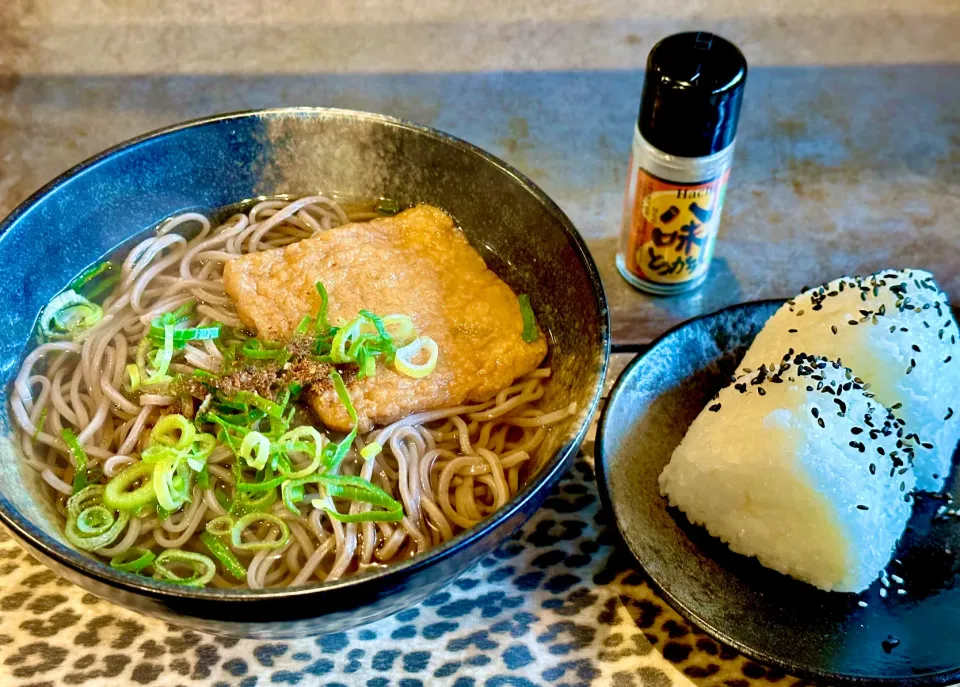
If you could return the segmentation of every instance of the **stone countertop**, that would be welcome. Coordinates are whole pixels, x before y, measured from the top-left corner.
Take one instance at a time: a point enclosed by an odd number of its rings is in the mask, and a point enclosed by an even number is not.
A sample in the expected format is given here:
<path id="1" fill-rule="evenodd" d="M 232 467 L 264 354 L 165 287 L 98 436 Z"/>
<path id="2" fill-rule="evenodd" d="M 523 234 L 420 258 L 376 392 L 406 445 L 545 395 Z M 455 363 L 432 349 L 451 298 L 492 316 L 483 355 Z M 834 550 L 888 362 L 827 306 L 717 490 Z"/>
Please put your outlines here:
<path id="1" fill-rule="evenodd" d="M 379 111 L 440 128 L 492 151 L 532 177 L 561 205 L 588 240 L 603 275 L 612 309 L 615 342 L 626 345 L 647 342 L 684 319 L 739 301 L 789 295 L 802 287 L 844 274 L 901 265 L 931 269 L 954 299 L 960 299 L 960 243 L 956 239 L 960 202 L 960 8 L 953 0 L 827 2 L 693 1 L 671 11 L 650 0 L 614 0 L 528 3 L 364 0 L 353 3 L 229 3 L 144 1 L 16 0 L 0 5 L 0 212 L 6 212 L 59 172 L 112 144 L 158 127 L 211 113 L 281 105 L 325 105 Z M 751 65 L 734 168 L 714 265 L 706 285 L 694 294 L 666 299 L 643 296 L 622 281 L 614 266 L 627 159 L 647 53 L 659 36 L 694 27 L 715 30 L 741 45 Z"/>

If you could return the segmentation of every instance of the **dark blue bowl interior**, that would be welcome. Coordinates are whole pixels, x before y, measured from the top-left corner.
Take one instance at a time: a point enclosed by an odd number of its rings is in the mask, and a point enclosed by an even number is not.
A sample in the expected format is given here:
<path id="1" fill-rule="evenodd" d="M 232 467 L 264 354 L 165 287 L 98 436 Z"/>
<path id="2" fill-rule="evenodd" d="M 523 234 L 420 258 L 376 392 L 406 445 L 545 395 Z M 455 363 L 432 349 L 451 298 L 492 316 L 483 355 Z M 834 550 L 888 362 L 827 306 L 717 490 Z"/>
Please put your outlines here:
<path id="1" fill-rule="evenodd" d="M 0 295 L 0 375 L 5 381 L 0 398 L 0 519 L 28 549 L 77 583 L 116 602 L 202 629 L 245 635 L 272 636 L 343 629 L 395 611 L 426 596 L 508 536 L 540 504 L 585 433 L 599 397 L 609 349 L 607 308 L 597 271 L 579 235 L 556 205 L 523 176 L 480 150 L 438 132 L 377 115 L 323 109 L 290 109 L 222 116 L 179 126 L 124 144 L 73 169 L 30 198 L 0 225 L 0 264 L 4 265 Z M 529 293 L 540 323 L 552 340 L 550 363 L 554 371 L 544 402 L 549 409 L 577 402 L 578 415 L 550 435 L 542 451 L 539 473 L 511 504 L 473 530 L 429 554 L 384 571 L 356 577 L 334 585 L 275 592 L 192 591 L 117 572 L 69 547 L 36 474 L 23 467 L 9 438 L 8 386 L 24 355 L 36 317 L 43 306 L 81 270 L 170 215 L 187 210 L 209 213 L 257 196 L 300 195 L 319 191 L 349 199 L 393 198 L 402 204 L 431 203 L 451 213 L 491 267 L 519 293 Z M 237 621 L 237 604 L 242 604 L 244 621 Z"/>

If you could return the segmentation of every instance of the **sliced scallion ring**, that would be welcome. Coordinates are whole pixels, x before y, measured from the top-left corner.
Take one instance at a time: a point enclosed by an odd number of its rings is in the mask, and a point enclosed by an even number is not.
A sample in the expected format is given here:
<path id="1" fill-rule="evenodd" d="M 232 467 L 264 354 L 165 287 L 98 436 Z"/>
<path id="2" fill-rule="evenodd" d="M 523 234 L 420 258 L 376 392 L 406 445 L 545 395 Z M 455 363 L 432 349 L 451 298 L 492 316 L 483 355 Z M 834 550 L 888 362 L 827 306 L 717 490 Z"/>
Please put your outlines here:
<path id="1" fill-rule="evenodd" d="M 529 343 L 537 340 L 539 334 L 535 316 L 529 298 L 528 294 L 522 294 L 517 298 L 520 306 L 523 328 L 521 337 L 524 342 Z"/>
<path id="2" fill-rule="evenodd" d="M 436 367 L 439 353 L 439 349 L 435 341 L 431 337 L 421 336 L 409 344 L 397 350 L 394 365 L 398 372 L 413 378 L 422 378 L 430 374 Z M 426 351 L 427 359 L 421 363 L 412 362 L 422 351 Z"/>
<path id="3" fill-rule="evenodd" d="M 224 515 L 212 519 L 206 523 L 205 530 L 215 536 L 227 536 L 231 533 L 234 523 L 234 519 L 228 515 Z"/>
<path id="4" fill-rule="evenodd" d="M 114 569 L 125 572 L 138 573 L 152 563 L 156 557 L 150 550 L 139 547 L 132 547 L 123 553 L 116 556 L 111 559 L 110 564 Z"/>
<path id="5" fill-rule="evenodd" d="M 193 424 L 182 415 L 178 414 L 169 414 L 159 419 L 151 431 L 150 441 L 172 448 L 177 451 L 185 451 L 193 444 L 196 433 L 196 429 Z"/>
<path id="6" fill-rule="evenodd" d="M 124 389 L 132 394 L 138 391 L 140 386 L 140 375 L 138 366 L 134 363 L 132 363 L 127 365 L 125 369 L 126 375 L 124 382 Z"/>
<path id="7" fill-rule="evenodd" d="M 371 442 L 364 447 L 360 452 L 361 457 L 365 460 L 371 460 L 380 454 L 383 449 L 382 445 L 376 442 Z"/>
<path id="8" fill-rule="evenodd" d="M 113 477 L 109 481 L 103 489 L 103 500 L 106 505 L 112 508 L 123 511 L 133 511 L 156 500 L 156 495 L 153 484 L 154 464 L 138 462 L 129 466 Z"/>
<path id="9" fill-rule="evenodd" d="M 281 519 L 271 513 L 257 512 L 244 515 L 235 522 L 231 531 L 231 542 L 235 549 L 248 550 L 276 549 L 285 545 L 289 539 L 290 533 L 288 525 Z M 250 525 L 268 523 L 274 526 L 279 535 L 278 539 L 247 542 L 243 540 L 243 533 Z"/>
<path id="10" fill-rule="evenodd" d="M 210 558 L 201 554 L 174 549 L 167 549 L 160 553 L 153 562 L 154 573 L 152 577 L 156 579 L 188 586 L 203 586 L 210 582 L 216 574 L 216 565 Z M 186 577 L 179 575 L 170 568 L 174 565 L 181 565 L 186 567 L 193 573 Z"/>
<path id="11" fill-rule="evenodd" d="M 164 509 L 171 512 L 176 511 L 189 500 L 189 470 L 187 469 L 185 474 L 183 468 L 187 467 L 180 456 L 171 456 L 154 463 L 153 484 L 159 506 Z"/>
<path id="12" fill-rule="evenodd" d="M 97 324 L 103 317 L 103 311 L 101 307 L 85 298 L 71 288 L 55 296 L 44 309 L 41 315 L 39 324 L 42 335 L 49 339 L 66 339 L 75 337 Z"/>
<path id="13" fill-rule="evenodd" d="M 238 458 L 242 458 L 249 466 L 257 470 L 262 470 L 265 466 L 269 458 L 271 447 L 270 440 L 260 432 L 252 431 L 247 434 L 243 439 L 240 446 L 238 454 Z"/>
<path id="14" fill-rule="evenodd" d="M 104 506 L 103 498 L 105 490 L 102 485 L 89 485 L 67 500 L 67 517 L 64 533 L 69 541 L 82 550 L 93 550 L 107 546 L 115 541 L 128 522 L 130 515 L 125 511 L 113 512 Z"/>
<path id="15" fill-rule="evenodd" d="M 204 532 L 199 535 L 201 540 L 207 548 L 221 563 L 227 572 L 237 579 L 242 580 L 246 580 L 246 570 L 232 552 L 218 539 L 209 532 Z"/>

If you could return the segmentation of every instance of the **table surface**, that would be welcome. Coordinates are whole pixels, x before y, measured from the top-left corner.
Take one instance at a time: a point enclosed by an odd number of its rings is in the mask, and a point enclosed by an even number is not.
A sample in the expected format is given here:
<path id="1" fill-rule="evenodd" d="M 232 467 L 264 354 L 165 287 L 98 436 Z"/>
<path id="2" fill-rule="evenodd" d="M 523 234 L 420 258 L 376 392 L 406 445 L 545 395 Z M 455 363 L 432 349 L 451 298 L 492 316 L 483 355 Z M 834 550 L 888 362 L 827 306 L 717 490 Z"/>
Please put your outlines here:
<path id="1" fill-rule="evenodd" d="M 574 0 L 528 4 L 499 0 L 472 4 L 450 0 L 262 3 L 213 3 L 160 0 L 8 0 L 0 5 L 0 212 L 5 213 L 57 173 L 118 141 L 171 123 L 212 113 L 281 105 L 324 105 L 378 111 L 437 127 L 494 152 L 530 176 L 561 205 L 586 238 L 600 268 L 611 305 L 614 339 L 619 345 L 647 342 L 681 320 L 740 301 L 787 295 L 842 274 L 908 265 L 932 270 L 950 296 L 960 299 L 960 242 L 954 240 L 960 208 L 960 9 L 955 0 L 688 1 L 668 10 L 652 0 Z M 714 264 L 707 283 L 694 294 L 666 299 L 642 296 L 620 278 L 614 265 L 628 155 L 647 53 L 659 36 L 695 26 L 714 30 L 739 43 L 751 64 L 732 178 Z"/>
<path id="2" fill-rule="evenodd" d="M 960 41 L 960 8 L 954 0 L 687 1 L 675 8 L 650 0 L 574 0 L 533 3 L 438 0 L 213 3 L 194 0 L 8 0 L 0 4 L 0 213 L 6 213 L 54 175 L 120 140 L 175 122 L 219 112 L 287 105 L 322 105 L 379 111 L 437 127 L 486 148 L 524 171 L 558 202 L 584 235 L 599 265 L 611 305 L 615 343 L 628 347 L 648 342 L 677 322 L 734 302 L 792 294 L 802 286 L 847 273 L 897 266 L 930 268 L 954 300 L 960 300 Z M 103 684 L 130 681 L 150 684 L 389 684 L 484 685 L 566 684 L 667 685 L 675 681 L 743 687 L 751 678 L 791 685 L 793 680 L 745 661 L 700 635 L 666 608 L 611 548 L 589 469 L 589 455 L 515 543 L 471 572 L 440 602 L 338 639 L 275 644 L 211 641 L 106 606 L 33 565 L 10 541 L 0 544 L 0 685 Z M 751 64 L 733 174 L 714 265 L 707 283 L 694 294 L 666 299 L 645 297 L 626 285 L 613 267 L 627 160 L 647 52 L 660 36 L 692 28 L 712 29 L 740 44 Z M 395 646 L 415 627 L 417 651 L 386 655 L 370 644 L 371 633 Z M 477 592 L 503 578 L 513 581 L 507 592 Z M 570 522 L 580 522 L 576 534 L 562 535 Z"/>

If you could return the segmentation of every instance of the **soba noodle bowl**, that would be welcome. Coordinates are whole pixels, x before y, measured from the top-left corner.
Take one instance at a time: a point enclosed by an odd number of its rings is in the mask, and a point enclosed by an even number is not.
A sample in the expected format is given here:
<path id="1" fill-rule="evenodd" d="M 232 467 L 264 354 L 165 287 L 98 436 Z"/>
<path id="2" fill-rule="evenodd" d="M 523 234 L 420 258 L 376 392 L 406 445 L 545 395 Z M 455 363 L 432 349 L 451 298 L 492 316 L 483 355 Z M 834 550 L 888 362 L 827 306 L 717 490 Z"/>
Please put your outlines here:
<path id="1" fill-rule="evenodd" d="M 11 404 L 24 461 L 41 475 L 64 520 L 67 539 L 122 570 L 181 584 L 260 589 L 329 581 L 418 555 L 458 535 L 506 504 L 518 491 L 536 465 L 536 453 L 551 425 L 569 417 L 573 407 L 547 412 L 538 407 L 550 369 L 542 367 L 522 377 L 487 402 L 419 413 L 354 437 L 328 432 L 291 393 L 271 405 L 191 396 L 177 380 L 209 378 L 222 372 L 239 350 L 274 350 L 251 340 L 223 286 L 223 265 L 242 254 L 279 248 L 343 224 L 377 216 L 370 208 L 349 214 L 333 200 L 319 195 L 293 200 L 264 200 L 214 226 L 204 214 L 187 213 L 171 218 L 127 253 L 119 266 L 94 268 L 61 297 L 59 315 L 48 323 L 69 333 L 45 338 L 26 357 L 15 380 Z M 202 332 L 171 349 L 166 337 L 173 317 L 178 331 Z"/>

